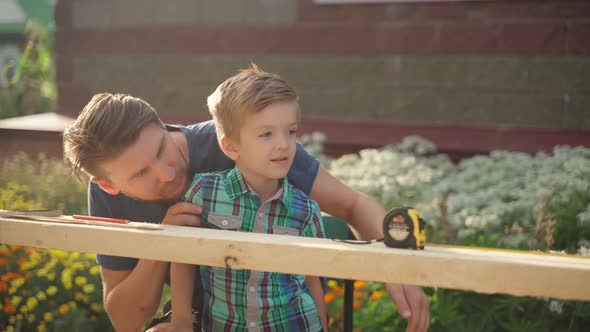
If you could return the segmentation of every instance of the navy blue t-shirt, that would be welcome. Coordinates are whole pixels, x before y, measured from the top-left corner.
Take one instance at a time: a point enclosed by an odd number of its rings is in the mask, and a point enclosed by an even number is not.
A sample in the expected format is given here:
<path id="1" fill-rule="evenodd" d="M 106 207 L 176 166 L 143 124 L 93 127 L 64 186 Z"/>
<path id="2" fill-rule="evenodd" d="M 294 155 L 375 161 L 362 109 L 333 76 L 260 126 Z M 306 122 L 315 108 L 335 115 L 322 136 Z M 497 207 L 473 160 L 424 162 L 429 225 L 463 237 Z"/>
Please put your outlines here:
<path id="1" fill-rule="evenodd" d="M 161 223 L 170 205 L 169 203 L 163 203 L 145 202 L 130 198 L 123 194 L 113 195 L 106 193 L 97 185 L 91 182 L 88 190 L 88 207 L 90 215 L 95 216 L 124 219 L 143 222 Z M 186 127 L 182 126 L 167 126 L 169 131 L 182 131 L 186 136 L 188 142 L 189 156 L 189 165 L 188 170 L 189 174 L 226 170 L 234 167 L 234 162 L 223 153 L 218 144 L 214 122 L 208 121 Z M 293 185 L 309 195 L 314 181 L 317 175 L 319 167 L 319 162 L 304 150 L 302 146 L 298 144 L 295 158 L 292 166 L 288 174 L 288 179 Z M 137 263 L 138 259 L 134 258 L 104 255 L 97 255 L 97 261 L 100 266 L 113 270 L 132 270 Z"/>

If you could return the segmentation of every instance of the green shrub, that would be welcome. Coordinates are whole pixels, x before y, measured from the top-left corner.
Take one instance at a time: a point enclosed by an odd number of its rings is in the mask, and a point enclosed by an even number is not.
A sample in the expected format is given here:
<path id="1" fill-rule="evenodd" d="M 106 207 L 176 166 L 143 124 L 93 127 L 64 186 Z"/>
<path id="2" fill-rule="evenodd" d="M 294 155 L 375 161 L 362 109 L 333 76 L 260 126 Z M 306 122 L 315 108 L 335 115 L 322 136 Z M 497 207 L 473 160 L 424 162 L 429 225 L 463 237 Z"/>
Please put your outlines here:
<path id="1" fill-rule="evenodd" d="M 433 183 L 437 183 L 455 169 L 449 158 L 442 154 L 435 154 L 436 148 L 432 143 L 417 137 L 408 137 L 401 144 L 389 146 L 379 149 L 367 149 L 360 151 L 359 155 L 353 154 L 343 156 L 330 162 L 329 172 L 352 188 L 365 193 L 376 199 L 387 209 L 404 205 L 409 205 L 419 208 L 432 200 L 431 188 Z"/>
<path id="2" fill-rule="evenodd" d="M 99 267 L 95 264 L 95 254 L 84 254 L 59 250 L 46 250 L 10 245 L 0 245 L 0 308 L 0 331 L 81 331 L 99 332 L 112 330 L 110 323 L 102 304 L 102 293 Z"/>
<path id="3" fill-rule="evenodd" d="M 9 78 L 0 85 L 0 119 L 10 117 L 53 111 L 56 95 L 55 77 L 51 51 L 52 45 L 52 38 L 49 32 L 41 26 L 30 21 L 27 25 L 27 32 L 28 40 L 21 59 L 17 64 L 13 64 L 1 69 L 4 73 L 13 72 L 13 75 L 4 75 Z"/>
<path id="4" fill-rule="evenodd" d="M 0 244 L 0 331 L 111 331 L 110 323 L 102 305 L 101 281 L 94 254 L 85 254 L 55 250 L 48 250 Z M 0 209 L 10 209 L 21 210 L 45 208 L 59 208 L 69 212 L 79 213 L 86 210 L 85 185 L 75 182 L 65 173 L 65 169 L 61 161 L 40 157 L 34 160 L 24 155 L 19 155 L 7 160 L 0 169 Z"/>
<path id="5" fill-rule="evenodd" d="M 42 155 L 35 159 L 23 153 L 8 157 L 0 167 L 0 190 L 6 195 L 13 195 L 17 192 L 24 202 L 31 204 L 30 208 L 62 209 L 65 214 L 86 214 L 87 208 L 87 183 L 81 183 L 69 175 L 66 168 L 61 160 L 48 158 Z M 11 198 L 4 199 L 4 204 L 10 204 Z M 13 208 L 8 205 L 7 209 Z"/>
<path id="6" fill-rule="evenodd" d="M 435 154 L 436 149 L 430 142 L 417 138 L 408 138 L 399 145 L 361 151 L 358 155 L 346 155 L 330 162 L 330 171 L 348 185 L 377 199 L 387 208 L 405 205 L 415 206 L 424 216 L 428 223 L 427 230 L 428 243 L 447 243 L 477 246 L 566 251 L 570 253 L 588 254 L 590 243 L 590 149 L 579 147 L 556 147 L 551 154 L 541 153 L 534 155 L 494 150 L 489 156 L 475 156 L 453 165 L 447 156 Z M 590 324 L 590 303 L 503 295 L 489 295 L 443 289 L 425 289 L 431 304 L 431 331 L 584 331 Z M 360 331 L 378 331 L 405 330 L 406 323 L 394 312 L 394 305 L 388 297 L 382 284 L 370 282 L 355 290 L 355 304 L 354 327 Z M 326 298 L 335 329 L 341 331 L 342 291 L 337 285 L 329 291 Z"/>
<path id="7" fill-rule="evenodd" d="M 431 220 L 435 224 L 442 219 L 450 224 L 452 231 L 450 241 L 462 244 L 473 245 L 480 244 L 521 249 L 564 250 L 570 253 L 576 253 L 590 238 L 590 149 L 579 147 L 573 148 L 565 147 L 555 147 L 552 154 L 540 153 L 533 156 L 520 153 L 501 151 L 492 152 L 489 156 L 479 156 L 464 160 L 458 166 L 456 172 L 451 173 L 432 187 L 441 197 L 448 193 L 443 204 L 447 207 L 445 212 L 438 211 L 438 217 Z"/>

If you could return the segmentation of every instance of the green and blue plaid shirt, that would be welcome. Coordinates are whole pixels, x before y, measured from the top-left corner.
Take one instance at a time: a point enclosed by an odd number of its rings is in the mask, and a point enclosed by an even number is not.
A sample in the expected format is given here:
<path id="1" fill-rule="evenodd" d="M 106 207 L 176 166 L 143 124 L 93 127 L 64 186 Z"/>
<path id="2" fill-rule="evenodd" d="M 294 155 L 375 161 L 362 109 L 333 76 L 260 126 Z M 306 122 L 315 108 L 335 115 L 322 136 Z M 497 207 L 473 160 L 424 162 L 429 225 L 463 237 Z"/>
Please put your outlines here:
<path id="1" fill-rule="evenodd" d="M 301 275 L 201 266 L 200 271 L 205 294 L 202 323 L 202 328 L 206 331 L 320 331 L 322 326 L 315 302 L 305 283 L 305 276 Z M 202 220 L 205 227 L 246 232 L 292 235 L 323 238 L 325 233 L 321 221 L 320 210 L 318 204 L 301 191 L 291 185 L 286 178 L 282 181 L 282 185 L 275 195 L 263 203 L 246 183 L 238 169 L 234 168 L 229 171 L 200 174 L 194 176 L 192 183 L 183 200 L 203 206 Z"/>

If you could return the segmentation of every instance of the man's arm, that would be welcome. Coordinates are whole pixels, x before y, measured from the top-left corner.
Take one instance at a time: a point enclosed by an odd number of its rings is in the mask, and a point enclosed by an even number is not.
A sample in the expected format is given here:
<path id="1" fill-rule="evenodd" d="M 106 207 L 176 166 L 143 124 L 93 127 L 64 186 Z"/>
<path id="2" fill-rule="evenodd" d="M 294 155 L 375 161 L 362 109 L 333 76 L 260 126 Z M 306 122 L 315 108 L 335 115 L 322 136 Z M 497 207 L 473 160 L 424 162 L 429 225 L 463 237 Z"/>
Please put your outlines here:
<path id="1" fill-rule="evenodd" d="M 159 305 L 163 285 L 168 267 L 168 263 L 159 261 L 141 259 L 132 270 L 116 271 L 101 267 L 103 286 L 103 301 L 107 312 L 115 329 L 120 332 L 136 332 L 153 317 Z M 185 202 L 180 202 L 170 207 L 162 223 L 165 224 L 191 226 L 200 226 L 201 207 Z"/>
<path id="2" fill-rule="evenodd" d="M 101 271 L 103 286 L 103 301 L 106 310 L 116 331 L 123 332 L 137 332 L 153 317 L 158 307 L 160 300 L 168 263 L 164 262 L 149 260 L 139 260 L 137 264 L 133 270 L 121 271 L 116 271 L 101 267 Z"/>
<path id="3" fill-rule="evenodd" d="M 383 217 L 385 216 L 385 211 L 381 205 L 371 197 L 363 193 L 358 192 L 348 187 L 339 180 L 327 172 L 321 165 L 309 196 L 320 205 L 321 210 L 339 218 L 347 222 L 353 229 L 358 239 L 368 240 L 379 239 L 383 237 L 382 224 Z"/>
<path id="4" fill-rule="evenodd" d="M 346 221 L 353 229 L 357 238 L 366 240 L 379 239 L 383 237 L 382 222 L 386 212 L 379 203 L 369 196 L 351 189 L 320 166 L 309 196 L 320 205 L 321 210 Z M 429 303 L 424 293 L 419 287 L 399 284 L 387 284 L 386 287 L 390 296 L 396 304 L 398 312 L 405 318 L 409 320 L 407 331 L 427 331 L 429 323 Z"/>

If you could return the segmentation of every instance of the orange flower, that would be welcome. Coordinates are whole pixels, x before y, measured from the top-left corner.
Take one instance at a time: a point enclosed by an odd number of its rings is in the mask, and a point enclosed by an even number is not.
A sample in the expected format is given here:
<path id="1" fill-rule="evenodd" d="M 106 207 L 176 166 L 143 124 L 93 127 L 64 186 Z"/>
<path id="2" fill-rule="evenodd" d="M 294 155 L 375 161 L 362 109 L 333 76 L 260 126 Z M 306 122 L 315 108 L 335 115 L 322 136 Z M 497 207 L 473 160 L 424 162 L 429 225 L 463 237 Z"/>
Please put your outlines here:
<path id="1" fill-rule="evenodd" d="M 6 258 L 0 258 L 0 266 L 4 265 L 8 265 L 9 264 L 9 260 Z"/>
<path id="2" fill-rule="evenodd" d="M 6 306 L 5 307 L 5 312 L 9 314 L 15 314 L 16 312 L 16 307 L 14 305 L 10 304 Z"/>
<path id="3" fill-rule="evenodd" d="M 0 292 L 5 291 L 7 291 L 8 287 L 7 282 L 1 281 L 0 282 Z"/>
<path id="4" fill-rule="evenodd" d="M 8 272 L 3 275 L 2 274 L 1 280 L 3 281 L 7 281 L 21 277 L 19 276 L 21 275 L 12 272 Z"/>
<path id="5" fill-rule="evenodd" d="M 335 294 L 343 294 L 344 292 L 344 287 L 339 285 L 335 286 L 332 290 Z"/>
<path id="6" fill-rule="evenodd" d="M 328 304 L 334 300 L 336 296 L 335 295 L 333 292 L 329 292 L 324 295 L 324 300 L 326 304 Z"/>
<path id="7" fill-rule="evenodd" d="M 357 310 L 361 307 L 361 303 L 359 302 L 355 302 L 353 305 L 353 309 L 356 310 Z"/>
<path id="8" fill-rule="evenodd" d="M 9 255 L 10 253 L 10 252 L 6 247 L 2 246 L 0 246 L 0 255 Z"/>
<path id="9" fill-rule="evenodd" d="M 21 266 L 25 263 L 27 262 L 27 258 L 23 257 L 22 257 L 20 258 L 19 258 L 17 262 L 19 266 Z"/>
<path id="10" fill-rule="evenodd" d="M 363 288 L 367 285 L 366 281 L 358 280 L 354 282 L 354 287 L 357 288 Z"/>
<path id="11" fill-rule="evenodd" d="M 14 252 L 14 251 L 18 251 L 21 247 L 22 246 L 16 245 L 10 245 L 10 249 Z"/>
<path id="12" fill-rule="evenodd" d="M 382 291 L 376 291 L 372 293 L 370 297 L 371 300 L 377 300 L 381 298 L 383 296 L 384 292 Z"/>
<path id="13" fill-rule="evenodd" d="M 4 300 L 4 309 L 6 313 L 11 314 L 15 314 L 16 312 L 16 308 L 12 303 L 10 299 L 11 298 L 5 297 Z"/>
<path id="14" fill-rule="evenodd" d="M 64 315 L 68 312 L 69 308 L 67 304 L 62 304 L 58 309 L 59 312 L 63 315 Z"/>
<path id="15" fill-rule="evenodd" d="M 24 251 L 27 255 L 29 255 L 36 251 L 36 248 L 30 247 L 26 247 L 25 246 Z"/>
<path id="16" fill-rule="evenodd" d="M 363 297 L 363 293 L 358 291 L 356 291 L 353 293 L 353 297 L 356 299 L 364 298 Z"/>

